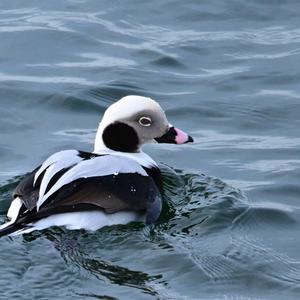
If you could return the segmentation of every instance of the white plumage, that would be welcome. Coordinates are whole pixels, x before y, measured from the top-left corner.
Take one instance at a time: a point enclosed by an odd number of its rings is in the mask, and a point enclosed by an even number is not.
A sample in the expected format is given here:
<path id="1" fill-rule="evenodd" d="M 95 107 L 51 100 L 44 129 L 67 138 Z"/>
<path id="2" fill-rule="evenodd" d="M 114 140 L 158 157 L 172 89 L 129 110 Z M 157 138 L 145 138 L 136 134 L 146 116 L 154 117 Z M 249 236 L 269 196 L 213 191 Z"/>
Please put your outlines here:
<path id="1" fill-rule="evenodd" d="M 83 228 L 87 230 L 94 231 L 106 226 L 119 225 L 124 225 L 134 221 L 139 222 L 144 221 L 145 217 L 140 214 L 132 212 L 119 212 L 112 214 L 107 214 L 101 211 L 90 211 L 86 212 L 65 213 L 53 215 L 45 218 L 38 221 L 33 224 L 28 224 L 29 227 L 17 231 L 10 235 L 17 235 L 31 232 L 37 230 L 42 230 L 50 227 L 57 226 L 63 226 L 70 230 L 78 230 Z"/>

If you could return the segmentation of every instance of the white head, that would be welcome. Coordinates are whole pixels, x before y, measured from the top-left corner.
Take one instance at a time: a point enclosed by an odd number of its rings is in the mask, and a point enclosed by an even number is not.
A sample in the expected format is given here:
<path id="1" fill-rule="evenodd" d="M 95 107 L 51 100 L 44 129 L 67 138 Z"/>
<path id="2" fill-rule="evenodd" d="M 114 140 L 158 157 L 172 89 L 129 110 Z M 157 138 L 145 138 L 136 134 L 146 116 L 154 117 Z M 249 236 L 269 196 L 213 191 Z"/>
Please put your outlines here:
<path id="1" fill-rule="evenodd" d="M 186 134 L 182 131 L 170 125 L 164 112 L 158 103 L 150 98 L 132 95 L 124 97 L 110 106 L 105 112 L 98 128 L 95 143 L 95 152 L 101 152 L 101 150 L 108 149 L 124 152 L 139 152 L 142 145 L 148 142 L 155 140 L 159 142 L 180 144 L 193 141 L 191 137 Z"/>

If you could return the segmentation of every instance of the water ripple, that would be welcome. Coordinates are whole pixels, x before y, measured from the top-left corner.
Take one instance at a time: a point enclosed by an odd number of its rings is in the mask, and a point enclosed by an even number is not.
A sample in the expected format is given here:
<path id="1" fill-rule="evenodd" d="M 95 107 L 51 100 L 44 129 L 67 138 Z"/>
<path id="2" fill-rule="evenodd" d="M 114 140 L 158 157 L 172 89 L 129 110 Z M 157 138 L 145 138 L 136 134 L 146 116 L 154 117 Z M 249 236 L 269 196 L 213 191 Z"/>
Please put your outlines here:
<path id="1" fill-rule="evenodd" d="M 271 159 L 267 160 L 259 160 L 252 162 L 240 164 L 239 162 L 233 161 L 226 161 L 226 165 L 234 166 L 236 169 L 247 170 L 252 170 L 264 173 L 275 173 L 290 172 L 296 170 L 300 167 L 300 160 L 294 160 L 296 159 L 290 160 L 278 160 Z"/>
<path id="2" fill-rule="evenodd" d="M 124 67 L 135 66 L 137 63 L 132 60 L 125 59 L 114 57 L 112 57 L 97 53 L 82 53 L 78 55 L 83 58 L 87 59 L 87 61 L 85 62 L 63 62 L 51 64 L 46 63 L 28 64 L 27 65 L 31 67 L 44 67 L 51 68 L 55 67 L 72 68 L 93 68 L 106 67 L 104 68 L 113 67 Z"/>
<path id="3" fill-rule="evenodd" d="M 0 73 L 0 82 L 12 82 L 17 81 L 24 82 L 39 83 L 43 84 L 47 83 L 54 84 L 77 84 L 87 86 L 94 86 L 98 84 L 100 82 L 93 81 L 83 78 L 78 77 L 56 76 L 41 76 L 19 75 L 11 75 L 3 73 Z"/>
<path id="4" fill-rule="evenodd" d="M 0 32 L 12 32 L 32 30 L 54 30 L 66 32 L 77 32 L 73 25 L 74 22 L 89 23 L 101 26 L 110 32 L 143 40 L 147 37 L 148 43 L 160 48 L 164 46 L 184 46 L 191 43 L 204 41 L 219 42 L 229 40 L 234 41 L 245 41 L 249 43 L 264 45 L 275 45 L 294 44 L 300 42 L 300 28 L 288 29 L 282 26 L 272 27 L 268 27 L 257 30 L 255 29 L 243 31 L 196 31 L 191 29 L 179 30 L 173 30 L 168 28 L 155 25 L 147 25 L 135 22 L 135 23 L 123 20 L 117 23 L 105 19 L 105 13 L 85 13 L 58 11 L 49 11 L 45 12 L 37 9 L 17 10 L 3 10 L 0 12 L 4 17 L 0 22 Z M 14 16 L 5 18 L 5 15 Z"/>
<path id="5" fill-rule="evenodd" d="M 291 149 L 296 148 L 300 146 L 300 138 L 294 137 L 279 136 L 251 135 L 247 135 L 228 133 L 224 133 L 219 131 L 211 130 L 201 130 L 193 134 L 197 137 L 197 143 L 190 147 L 205 149 L 227 149 L 225 148 L 234 149 L 264 149 L 262 150 L 271 149 Z"/>
<path id="6" fill-rule="evenodd" d="M 275 59 L 288 57 L 300 54 L 300 49 L 298 48 L 296 49 L 282 52 L 278 53 L 267 53 L 263 54 L 253 53 L 239 54 L 241 53 L 225 54 L 228 56 L 232 57 L 236 59 L 242 59 L 240 60 L 249 59 L 264 59 L 271 60 Z"/>

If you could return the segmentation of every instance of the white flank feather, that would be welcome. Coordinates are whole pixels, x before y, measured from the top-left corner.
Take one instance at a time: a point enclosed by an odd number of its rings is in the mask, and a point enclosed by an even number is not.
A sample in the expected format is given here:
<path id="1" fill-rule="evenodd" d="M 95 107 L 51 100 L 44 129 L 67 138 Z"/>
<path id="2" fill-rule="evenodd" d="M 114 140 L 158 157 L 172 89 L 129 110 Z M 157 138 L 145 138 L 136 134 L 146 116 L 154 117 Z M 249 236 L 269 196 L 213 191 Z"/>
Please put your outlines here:
<path id="1" fill-rule="evenodd" d="M 38 221 L 34 223 L 28 224 L 29 228 L 21 229 L 9 235 L 13 236 L 31 232 L 35 230 L 42 230 L 54 226 L 64 226 L 68 229 L 73 230 L 83 229 L 92 231 L 97 230 L 105 226 L 108 226 L 122 224 L 127 224 L 134 221 L 144 221 L 145 216 L 134 212 L 127 212 L 123 211 L 112 214 L 107 214 L 101 211 L 91 211 L 87 212 L 77 212 L 57 214 L 47 217 Z"/>

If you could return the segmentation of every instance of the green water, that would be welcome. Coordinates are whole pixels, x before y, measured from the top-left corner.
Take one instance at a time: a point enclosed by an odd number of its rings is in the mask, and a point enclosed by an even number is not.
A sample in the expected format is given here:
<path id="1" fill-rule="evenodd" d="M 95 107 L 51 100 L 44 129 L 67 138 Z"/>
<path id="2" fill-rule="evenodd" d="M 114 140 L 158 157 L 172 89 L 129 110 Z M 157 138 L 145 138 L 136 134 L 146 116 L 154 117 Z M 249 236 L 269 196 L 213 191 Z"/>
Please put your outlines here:
<path id="1" fill-rule="evenodd" d="M 95 130 L 106 107 L 123 96 L 130 94 L 150 96 L 163 106 L 171 123 L 194 136 L 195 143 L 181 146 L 149 145 L 144 150 L 160 163 L 163 169 L 167 206 L 158 225 L 151 227 L 135 224 L 105 228 L 93 233 L 55 228 L 15 238 L 5 237 L 0 239 L 0 299 L 176 299 L 233 300 L 298 299 L 300 290 L 300 210 L 300 134 L 300 40 L 299 1 L 148 1 L 35 1 L 1 0 L 0 6 L 0 222 L 4 221 L 12 191 L 22 176 L 55 151 L 73 148 L 89 151 L 93 149 Z"/>

